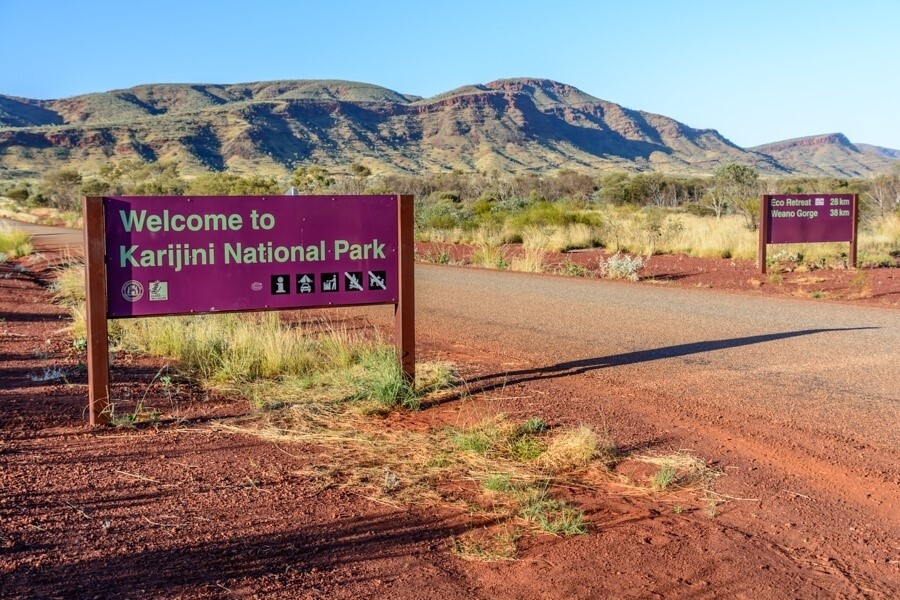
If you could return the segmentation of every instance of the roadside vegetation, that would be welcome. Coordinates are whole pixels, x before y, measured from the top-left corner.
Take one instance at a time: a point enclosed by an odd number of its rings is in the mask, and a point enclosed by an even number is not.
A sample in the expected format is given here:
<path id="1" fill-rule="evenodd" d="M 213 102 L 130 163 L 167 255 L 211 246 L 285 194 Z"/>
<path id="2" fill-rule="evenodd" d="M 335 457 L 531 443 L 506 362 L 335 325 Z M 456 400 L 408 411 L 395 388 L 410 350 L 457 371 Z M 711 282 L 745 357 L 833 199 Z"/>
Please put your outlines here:
<path id="1" fill-rule="evenodd" d="M 324 486 L 344 487 L 379 502 L 397 506 L 428 506 L 466 511 L 475 525 L 471 531 L 448 540 L 453 553 L 471 560 L 516 560 L 521 538 L 536 534 L 567 536 L 588 533 L 591 522 L 573 488 L 594 497 L 601 492 L 643 494 L 697 510 L 714 495 L 710 485 L 717 474 L 701 460 L 684 455 L 644 455 L 620 450 L 608 435 L 587 424 L 553 424 L 540 415 L 516 419 L 488 410 L 474 409 L 471 417 L 422 429 L 398 426 L 392 415 L 435 409 L 451 401 L 463 406 L 481 406 L 477 390 L 469 391 L 450 363 L 420 362 L 415 383 L 407 381 L 400 370 L 395 351 L 374 332 L 346 327 L 326 319 L 293 320 L 296 315 L 272 313 L 110 320 L 111 355 L 144 354 L 172 359 L 173 367 L 157 372 L 146 393 L 134 407 L 110 406 L 112 426 L 132 428 L 159 424 L 161 413 L 147 397 L 154 384 L 161 397 L 171 392 L 173 377 L 219 395 L 247 399 L 248 414 L 213 425 L 220 430 L 315 446 L 320 462 L 306 475 Z M 85 352 L 84 269 L 76 265 L 60 271 L 53 287 L 56 302 L 70 307 L 73 319 L 71 330 L 75 352 Z M 654 469 L 658 463 L 673 471 L 663 481 L 654 473 L 630 474 L 622 466 L 644 465 Z"/>

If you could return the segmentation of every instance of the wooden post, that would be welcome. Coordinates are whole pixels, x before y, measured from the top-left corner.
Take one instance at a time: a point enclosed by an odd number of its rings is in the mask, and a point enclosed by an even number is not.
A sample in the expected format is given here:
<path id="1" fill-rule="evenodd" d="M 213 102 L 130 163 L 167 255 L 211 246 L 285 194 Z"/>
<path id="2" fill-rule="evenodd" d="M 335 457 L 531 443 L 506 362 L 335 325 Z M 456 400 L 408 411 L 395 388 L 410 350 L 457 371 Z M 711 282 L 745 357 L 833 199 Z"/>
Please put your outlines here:
<path id="1" fill-rule="evenodd" d="M 86 302 L 88 393 L 89 397 L 89 421 L 91 426 L 109 423 L 109 365 L 108 340 L 104 210 L 103 199 L 98 197 L 87 197 L 83 200 Z"/>
<path id="2" fill-rule="evenodd" d="M 410 383 L 414 382 L 416 358 L 415 349 L 415 317 L 414 252 L 414 202 L 412 196 L 403 195 L 398 197 L 399 261 L 399 297 L 395 306 L 394 329 L 394 342 L 404 375 Z"/>
<path id="3" fill-rule="evenodd" d="M 767 215 L 770 196 L 761 194 L 760 199 L 759 243 L 758 256 L 758 264 L 761 274 L 766 274 L 767 271 L 766 256 L 768 231 L 768 224 Z"/>
<path id="4" fill-rule="evenodd" d="M 852 228 L 849 253 L 849 264 L 851 268 L 856 269 L 857 267 L 858 230 L 859 209 L 858 211 L 859 198 L 858 194 L 853 194 L 852 203 Z"/>

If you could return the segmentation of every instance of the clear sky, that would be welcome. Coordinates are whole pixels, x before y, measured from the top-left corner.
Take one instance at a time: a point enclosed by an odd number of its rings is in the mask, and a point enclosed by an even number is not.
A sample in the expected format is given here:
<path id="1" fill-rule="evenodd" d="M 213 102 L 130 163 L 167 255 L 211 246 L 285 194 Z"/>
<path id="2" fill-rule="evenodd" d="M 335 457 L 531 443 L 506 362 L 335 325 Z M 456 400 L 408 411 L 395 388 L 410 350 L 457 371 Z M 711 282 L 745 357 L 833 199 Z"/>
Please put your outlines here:
<path id="1" fill-rule="evenodd" d="M 122 88 L 145 83 L 229 83 L 283 79 L 344 79 L 377 84 L 404 93 L 428 97 L 464 85 L 511 77 L 543 77 L 567 83 L 595 96 L 633 108 L 663 114 L 697 128 L 715 128 L 738 145 L 747 146 L 820 133 L 843 132 L 852 140 L 900 149 L 900 0 L 696 0 L 592 1 L 548 0 L 427 2 L 318 0 L 309 1 L 225 0 L 0 0 L 0 94 L 47 99 Z"/>

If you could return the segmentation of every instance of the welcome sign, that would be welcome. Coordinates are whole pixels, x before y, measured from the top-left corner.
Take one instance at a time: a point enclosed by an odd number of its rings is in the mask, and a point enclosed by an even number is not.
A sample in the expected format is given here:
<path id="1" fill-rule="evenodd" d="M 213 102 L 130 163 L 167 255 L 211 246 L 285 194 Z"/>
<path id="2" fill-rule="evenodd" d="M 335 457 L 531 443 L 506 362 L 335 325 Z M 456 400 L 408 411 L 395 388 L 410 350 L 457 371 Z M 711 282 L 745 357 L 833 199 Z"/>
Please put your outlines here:
<path id="1" fill-rule="evenodd" d="M 107 319 L 131 317 L 361 305 L 392 304 L 394 315 L 394 343 L 405 378 L 412 383 L 415 377 L 414 209 L 413 196 L 310 196 L 230 197 L 84 197 L 85 260 L 89 418 L 91 425 L 108 422 L 110 398 L 108 332 Z"/>
<path id="2" fill-rule="evenodd" d="M 398 295 L 398 225 L 396 196 L 284 196 L 276 197 L 117 197 L 104 198 L 108 318 L 228 311 L 277 309 L 395 303 Z"/>

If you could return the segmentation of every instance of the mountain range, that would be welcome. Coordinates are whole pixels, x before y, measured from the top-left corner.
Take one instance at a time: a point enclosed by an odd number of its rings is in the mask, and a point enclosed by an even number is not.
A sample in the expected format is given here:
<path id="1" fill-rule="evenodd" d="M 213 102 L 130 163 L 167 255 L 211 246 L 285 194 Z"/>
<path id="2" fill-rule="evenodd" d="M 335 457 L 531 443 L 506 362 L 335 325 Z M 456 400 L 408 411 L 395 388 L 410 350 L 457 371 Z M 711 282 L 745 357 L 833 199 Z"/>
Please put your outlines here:
<path id="1" fill-rule="evenodd" d="M 680 174 L 709 174 L 725 163 L 747 164 L 767 176 L 804 175 L 846 177 L 868 176 L 893 169 L 900 151 L 851 142 L 841 134 L 821 135 L 741 149 L 713 129 L 696 129 L 665 116 L 631 109 L 589 95 L 571 86 L 550 80 L 519 78 L 466 86 L 427 99 L 369 84 L 323 80 L 278 81 L 240 84 L 156 84 L 54 100 L 39 100 L 0 95 L 0 178 L 35 177 L 52 168 L 71 167 L 90 170 L 111 159 L 178 160 L 185 172 L 229 169 L 239 173 L 283 174 L 301 164 L 317 164 L 339 173 L 346 172 L 352 163 L 361 163 L 376 173 L 493 170 L 510 173 L 553 172 L 560 169 L 658 171 Z"/>

